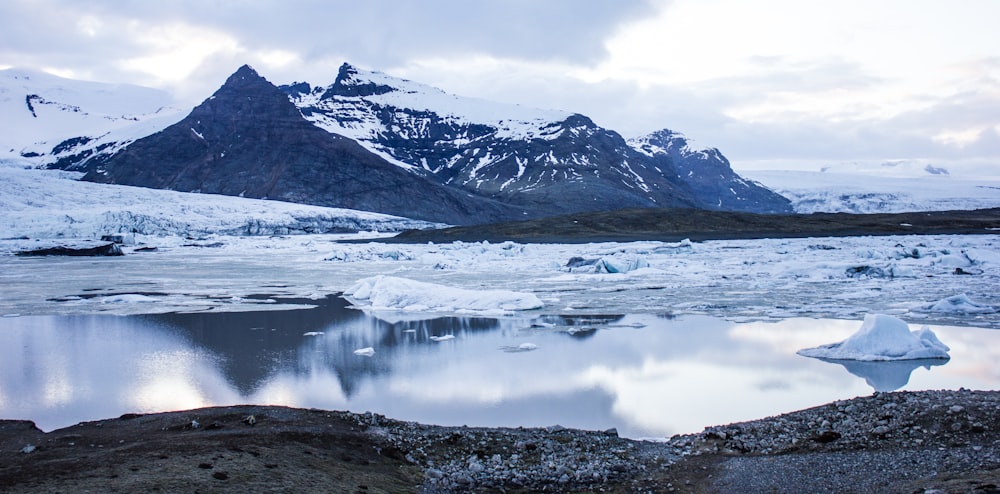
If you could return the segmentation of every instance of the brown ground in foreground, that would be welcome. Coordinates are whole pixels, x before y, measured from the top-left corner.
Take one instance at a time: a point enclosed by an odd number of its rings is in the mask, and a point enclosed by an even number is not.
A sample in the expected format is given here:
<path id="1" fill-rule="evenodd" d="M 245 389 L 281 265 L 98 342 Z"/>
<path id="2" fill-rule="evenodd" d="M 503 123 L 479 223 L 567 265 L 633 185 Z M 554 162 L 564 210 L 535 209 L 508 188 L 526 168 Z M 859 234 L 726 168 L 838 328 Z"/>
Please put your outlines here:
<path id="1" fill-rule="evenodd" d="M 619 438 L 613 431 L 589 432 L 553 427 L 542 429 L 497 429 L 429 426 L 390 420 L 376 415 L 260 406 L 234 406 L 145 415 L 127 415 L 116 419 L 84 423 L 45 434 L 24 421 L 0 421 L 0 492 L 540 492 L 962 492 L 988 494 L 1000 491 L 1000 392 L 961 391 L 883 393 L 751 422 L 709 428 L 698 434 L 677 436 L 665 442 L 642 442 Z"/>

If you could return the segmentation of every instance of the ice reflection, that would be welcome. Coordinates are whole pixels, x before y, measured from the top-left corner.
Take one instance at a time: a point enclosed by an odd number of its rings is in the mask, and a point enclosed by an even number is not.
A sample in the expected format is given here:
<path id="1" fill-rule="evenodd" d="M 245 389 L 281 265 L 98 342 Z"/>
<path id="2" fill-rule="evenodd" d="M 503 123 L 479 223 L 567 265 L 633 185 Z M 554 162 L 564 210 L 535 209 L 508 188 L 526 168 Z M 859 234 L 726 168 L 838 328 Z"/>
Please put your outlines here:
<path id="1" fill-rule="evenodd" d="M 174 314 L 135 316 L 33 316 L 0 319 L 0 417 L 32 419 L 47 430 L 86 420 L 113 417 L 128 412 L 148 412 L 247 402 L 377 412 L 401 419 L 441 424 L 499 426 L 542 426 L 555 424 L 591 429 L 617 428 L 630 437 L 649 437 L 696 431 L 708 425 L 753 419 L 888 389 L 996 389 L 1000 383 L 1000 332 L 980 328 L 932 326 L 940 339 L 952 348 L 950 362 L 831 363 L 795 355 L 796 350 L 847 337 L 860 326 L 860 321 L 787 319 L 771 322 L 737 323 L 707 316 L 659 317 L 654 315 L 556 316 L 488 318 L 442 317 L 427 319 L 374 316 L 349 308 L 341 298 L 308 301 L 314 308 L 288 311 Z M 373 357 L 354 355 L 355 348 L 374 347 Z M 507 352 L 523 346 L 533 351 Z"/>
<path id="2" fill-rule="evenodd" d="M 907 385 L 912 372 L 916 369 L 922 367 L 928 370 L 933 366 L 940 366 L 946 364 L 949 360 L 935 359 L 920 359 L 896 361 L 883 361 L 875 362 L 844 360 L 838 360 L 821 358 L 818 360 L 841 365 L 850 373 L 864 379 L 866 383 L 875 390 L 884 392 L 897 390 Z"/>

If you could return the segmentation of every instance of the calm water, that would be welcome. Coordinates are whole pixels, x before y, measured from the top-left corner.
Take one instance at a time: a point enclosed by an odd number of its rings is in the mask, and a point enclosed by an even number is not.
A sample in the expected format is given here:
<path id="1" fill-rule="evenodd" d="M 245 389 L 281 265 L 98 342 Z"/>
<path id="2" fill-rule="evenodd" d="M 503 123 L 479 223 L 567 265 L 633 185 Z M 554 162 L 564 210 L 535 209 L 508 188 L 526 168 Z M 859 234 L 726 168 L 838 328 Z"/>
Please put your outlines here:
<path id="1" fill-rule="evenodd" d="M 654 315 L 560 316 L 405 320 L 372 316 L 350 308 L 340 298 L 328 298 L 312 309 L 253 312 L 217 312 L 131 316 L 29 316 L 0 318 L 0 418 L 32 419 L 45 430 L 132 412 L 150 412 L 242 403 L 272 404 L 382 413 L 395 418 L 445 425 L 530 426 L 559 425 L 590 429 L 617 428 L 623 436 L 658 437 L 701 430 L 705 426 L 764 417 L 882 390 L 905 389 L 1000 389 L 1000 331 L 970 327 L 930 326 L 951 349 L 951 360 L 875 364 L 826 362 L 796 355 L 795 350 L 844 339 L 860 327 L 861 321 L 806 319 L 737 323 L 707 316 L 659 317 Z M 355 349 L 374 347 L 372 357 L 355 355 Z"/>

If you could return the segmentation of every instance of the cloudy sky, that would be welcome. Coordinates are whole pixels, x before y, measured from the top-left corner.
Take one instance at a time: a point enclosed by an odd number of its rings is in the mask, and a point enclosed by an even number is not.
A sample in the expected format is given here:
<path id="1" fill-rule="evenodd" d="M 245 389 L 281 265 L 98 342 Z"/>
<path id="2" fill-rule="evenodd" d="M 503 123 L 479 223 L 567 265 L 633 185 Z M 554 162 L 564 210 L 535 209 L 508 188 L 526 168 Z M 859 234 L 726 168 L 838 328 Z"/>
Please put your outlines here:
<path id="1" fill-rule="evenodd" d="M 275 84 L 303 81 L 324 85 L 332 82 L 342 62 L 429 84 L 462 95 L 582 113 L 628 137 L 667 127 L 683 132 L 700 144 L 718 147 L 739 167 L 795 166 L 799 163 L 917 159 L 940 164 L 969 163 L 1000 167 L 1000 2 L 993 0 L 582 0 L 160 0 L 3 0 L 0 4 L 0 67 L 36 68 L 71 78 L 139 84 L 167 89 L 191 105 L 210 95 L 238 66 L 247 62 Z"/>

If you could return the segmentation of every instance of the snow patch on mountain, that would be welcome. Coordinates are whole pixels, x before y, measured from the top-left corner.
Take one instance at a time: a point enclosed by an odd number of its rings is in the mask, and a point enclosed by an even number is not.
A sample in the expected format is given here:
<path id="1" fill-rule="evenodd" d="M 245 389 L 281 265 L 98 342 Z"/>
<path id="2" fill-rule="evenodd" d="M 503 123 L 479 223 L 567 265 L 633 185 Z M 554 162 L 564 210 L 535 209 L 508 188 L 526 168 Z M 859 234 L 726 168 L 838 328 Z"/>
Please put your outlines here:
<path id="1" fill-rule="evenodd" d="M 0 71 L 0 112 L 5 116 L 0 121 L 0 161 L 36 166 L 51 164 L 61 157 L 73 155 L 91 155 L 97 152 L 112 152 L 137 139 L 156 132 L 181 119 L 183 115 L 180 109 L 172 107 L 172 97 L 167 93 L 156 89 L 124 84 L 110 84 L 66 79 L 42 72 L 15 68 Z"/>

